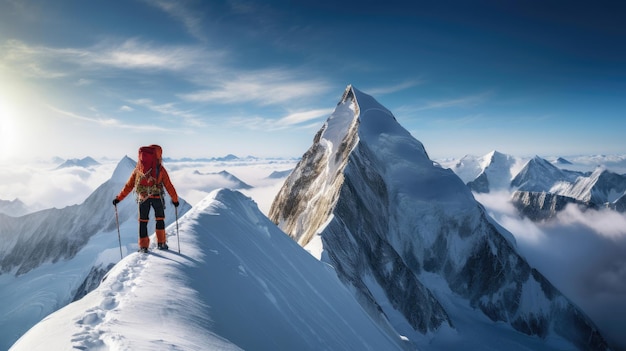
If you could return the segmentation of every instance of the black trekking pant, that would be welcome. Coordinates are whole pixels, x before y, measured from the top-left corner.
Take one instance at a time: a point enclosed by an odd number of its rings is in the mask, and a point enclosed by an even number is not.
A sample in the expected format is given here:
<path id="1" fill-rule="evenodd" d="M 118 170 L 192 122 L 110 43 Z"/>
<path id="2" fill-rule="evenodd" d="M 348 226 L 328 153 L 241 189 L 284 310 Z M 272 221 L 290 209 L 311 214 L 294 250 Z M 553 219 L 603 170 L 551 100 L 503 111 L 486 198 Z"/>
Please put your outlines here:
<path id="1" fill-rule="evenodd" d="M 149 216 L 150 208 L 153 207 L 156 221 L 156 229 L 165 229 L 165 221 L 164 207 L 163 202 L 161 198 L 153 197 L 149 197 L 144 201 L 139 203 L 139 237 L 143 238 L 148 236 L 147 225 L 149 220 Z"/>

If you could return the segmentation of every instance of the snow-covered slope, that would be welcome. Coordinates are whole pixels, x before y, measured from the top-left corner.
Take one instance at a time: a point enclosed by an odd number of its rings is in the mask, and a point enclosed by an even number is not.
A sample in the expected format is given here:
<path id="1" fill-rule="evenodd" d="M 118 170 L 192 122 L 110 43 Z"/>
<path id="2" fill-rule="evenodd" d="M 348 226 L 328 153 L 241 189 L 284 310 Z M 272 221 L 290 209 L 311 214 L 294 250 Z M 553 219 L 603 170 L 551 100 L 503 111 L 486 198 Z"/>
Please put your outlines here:
<path id="1" fill-rule="evenodd" d="M 375 319 L 381 322 L 388 320 L 394 328 L 423 350 L 443 348 L 528 350 L 533 349 L 568 349 L 605 350 L 607 345 L 595 326 L 587 317 L 517 253 L 511 234 L 495 224 L 461 179 L 450 170 L 442 168 L 430 160 L 423 145 L 398 124 L 391 112 L 367 95 L 349 85 L 334 112 L 314 138 L 314 143 L 285 182 L 270 210 L 270 218 L 315 256 L 334 266 L 339 277 Z"/>
<path id="2" fill-rule="evenodd" d="M 560 169 L 548 161 L 536 155 L 535 157 L 528 161 L 522 169 L 511 182 L 511 186 L 521 191 L 541 192 L 549 190 L 555 185 L 561 182 L 571 182 L 582 174 L 575 172 L 571 172 Z"/>
<path id="3" fill-rule="evenodd" d="M 137 249 L 137 205 L 131 196 L 117 206 L 120 224 L 121 239 L 118 238 L 114 207 L 111 202 L 123 186 L 135 166 L 136 162 L 126 157 L 119 162 L 111 178 L 100 186 L 81 204 L 58 209 L 48 209 L 15 218 L 3 217 L 0 222 L 0 301 L 5 301 L 0 306 L 0 349 L 5 349 L 29 328 L 50 313 L 90 291 L 112 264 L 120 260 L 120 239 L 124 255 Z M 175 222 L 175 208 L 170 204 L 166 209 L 166 224 Z M 189 210 L 190 206 L 182 199 L 178 210 L 180 216 Z M 149 224 L 153 232 L 154 224 L 153 219 Z"/>
<path id="4" fill-rule="evenodd" d="M 235 191 L 219 190 L 212 193 L 180 220 L 179 238 L 182 251 L 153 251 L 147 254 L 133 253 L 127 256 L 110 271 L 101 285 L 82 299 L 59 310 L 28 331 L 11 349 L 15 351 L 87 349 L 132 350 L 402 350 L 404 343 L 400 337 L 381 330 L 368 316 L 336 277 L 331 268 L 313 258 L 281 231 L 260 212 L 252 200 Z M 175 232 L 170 225 L 167 232 Z"/>

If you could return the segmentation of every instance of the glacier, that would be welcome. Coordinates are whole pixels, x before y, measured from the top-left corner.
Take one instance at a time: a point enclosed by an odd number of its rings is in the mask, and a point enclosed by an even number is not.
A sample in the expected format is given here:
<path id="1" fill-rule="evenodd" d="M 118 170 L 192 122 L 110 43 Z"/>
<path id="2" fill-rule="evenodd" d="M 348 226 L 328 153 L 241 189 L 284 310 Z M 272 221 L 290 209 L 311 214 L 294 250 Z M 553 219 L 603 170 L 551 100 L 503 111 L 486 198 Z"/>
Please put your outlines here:
<path id="1" fill-rule="evenodd" d="M 607 350 L 608 345 L 592 321 L 518 253 L 513 236 L 489 217 L 462 180 L 451 169 L 444 169 L 430 159 L 423 145 L 398 123 L 392 113 L 373 98 L 349 85 L 335 110 L 314 138 L 313 144 L 286 180 L 270 209 L 269 218 L 315 257 L 333 266 L 337 275 L 374 319 L 382 323 L 387 322 L 421 349 L 456 348 L 507 349 L 513 350 L 540 349 Z"/>

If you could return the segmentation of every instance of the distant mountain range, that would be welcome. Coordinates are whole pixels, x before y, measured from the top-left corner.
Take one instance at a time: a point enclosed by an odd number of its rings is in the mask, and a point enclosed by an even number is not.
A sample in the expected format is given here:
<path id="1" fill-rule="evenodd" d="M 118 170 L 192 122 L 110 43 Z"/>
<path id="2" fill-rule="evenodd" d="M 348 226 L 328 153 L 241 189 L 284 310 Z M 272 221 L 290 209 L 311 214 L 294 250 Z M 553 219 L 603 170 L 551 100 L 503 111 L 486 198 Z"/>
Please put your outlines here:
<path id="1" fill-rule="evenodd" d="M 553 217 L 569 204 L 575 204 L 583 208 L 608 208 L 623 212 L 626 201 L 626 175 L 613 172 L 603 165 L 597 167 L 592 171 L 578 171 L 566 169 L 575 165 L 574 163 L 560 156 L 551 162 L 538 156 L 526 160 L 494 151 L 482 157 L 466 156 L 454 164 L 451 169 L 461 177 L 472 190 L 478 193 L 488 193 L 494 191 L 511 191 L 512 201 L 520 213 L 533 220 L 540 220 Z M 616 165 L 620 164 L 614 159 L 608 159 L 605 163 Z M 599 162 L 598 157 L 589 159 Z"/>
<path id="2" fill-rule="evenodd" d="M 90 157 L 86 157 L 82 159 L 69 159 L 64 162 L 55 169 L 59 169 L 71 167 L 79 167 L 88 168 L 94 166 L 100 165 L 100 163 Z"/>

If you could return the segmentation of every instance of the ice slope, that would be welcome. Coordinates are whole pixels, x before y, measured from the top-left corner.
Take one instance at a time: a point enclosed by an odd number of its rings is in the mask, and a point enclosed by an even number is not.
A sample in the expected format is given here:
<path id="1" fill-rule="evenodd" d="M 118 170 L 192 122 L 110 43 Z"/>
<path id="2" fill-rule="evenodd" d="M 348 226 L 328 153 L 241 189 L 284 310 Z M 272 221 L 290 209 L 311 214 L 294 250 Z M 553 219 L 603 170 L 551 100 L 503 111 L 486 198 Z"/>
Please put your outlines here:
<path id="1" fill-rule="evenodd" d="M 0 228 L 0 301 L 6 302 L 0 305 L 0 349 L 5 350 L 28 329 L 47 315 L 86 293 L 96 285 L 100 278 L 112 264 L 120 260 L 120 239 L 124 256 L 137 250 L 137 205 L 131 195 L 118 205 L 121 236 L 118 240 L 114 208 L 111 202 L 123 186 L 135 166 L 136 162 L 126 157 L 119 162 L 110 179 L 101 185 L 81 204 L 58 209 L 49 209 L 14 218 L 1 216 Z M 174 206 L 168 205 L 166 211 L 166 221 L 169 225 L 175 221 Z M 180 216 L 191 208 L 182 198 L 178 210 Z M 148 225 L 153 233 L 154 223 L 153 219 Z"/>
<path id="2" fill-rule="evenodd" d="M 333 265 L 341 279 L 373 317 L 382 322 L 388 320 L 394 328 L 422 349 L 437 349 L 436 345 L 462 347 L 467 344 L 480 345 L 482 349 L 497 349 L 508 343 L 507 349 L 607 349 L 606 343 L 591 320 L 556 289 L 517 253 L 511 234 L 495 224 L 459 177 L 430 160 L 423 145 L 398 124 L 392 113 L 366 94 L 348 86 L 341 100 L 279 192 L 270 210 L 270 218 L 316 257 Z"/>
<path id="3" fill-rule="evenodd" d="M 253 201 L 235 190 L 216 190 L 198 204 L 180 220 L 179 237 L 169 241 L 181 243 L 181 255 L 176 250 L 154 251 L 147 254 L 133 253 L 127 256 L 110 271 L 100 286 L 83 298 L 54 313 L 28 331 L 10 350 L 67 350 L 72 349 L 155 350 L 403 350 L 403 342 L 399 336 L 392 337 L 377 326 L 338 280 L 330 267 L 313 258 L 281 231 L 260 212 Z M 166 231 L 174 233 L 171 225 Z"/>

